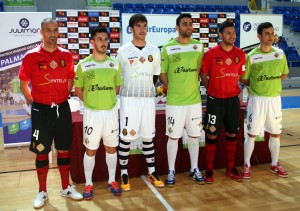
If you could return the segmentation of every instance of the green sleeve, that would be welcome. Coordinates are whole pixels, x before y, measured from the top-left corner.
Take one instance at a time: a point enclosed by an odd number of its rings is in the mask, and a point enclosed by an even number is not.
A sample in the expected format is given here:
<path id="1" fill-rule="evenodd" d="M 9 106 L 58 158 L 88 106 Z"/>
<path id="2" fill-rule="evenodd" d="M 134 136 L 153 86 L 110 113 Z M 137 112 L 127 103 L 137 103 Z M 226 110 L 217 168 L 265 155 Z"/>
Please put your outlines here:
<path id="1" fill-rule="evenodd" d="M 246 63 L 245 67 L 246 67 L 245 73 L 242 77 L 242 78 L 247 80 L 248 79 L 250 78 L 251 64 L 250 58 L 247 54 Z"/>
<path id="2" fill-rule="evenodd" d="M 82 69 L 80 64 L 77 65 L 75 80 L 74 85 L 76 87 L 81 87 L 85 86 L 83 84 L 83 76 Z"/>
<path id="3" fill-rule="evenodd" d="M 161 73 L 167 73 L 167 72 L 169 68 L 169 60 L 168 55 L 164 46 L 163 45 L 161 56 Z"/>
<path id="4" fill-rule="evenodd" d="M 287 61 L 286 55 L 284 53 L 283 58 L 283 67 L 282 74 L 288 74 L 289 72 Z"/>

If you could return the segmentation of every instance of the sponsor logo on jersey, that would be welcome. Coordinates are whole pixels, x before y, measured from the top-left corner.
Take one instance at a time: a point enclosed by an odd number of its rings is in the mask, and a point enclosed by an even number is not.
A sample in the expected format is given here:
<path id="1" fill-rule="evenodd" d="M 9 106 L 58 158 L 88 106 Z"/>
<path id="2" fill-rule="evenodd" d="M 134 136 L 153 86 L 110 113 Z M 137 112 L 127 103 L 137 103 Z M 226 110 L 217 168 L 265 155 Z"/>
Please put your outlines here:
<path id="1" fill-rule="evenodd" d="M 145 58 L 144 57 L 140 57 L 139 61 L 143 64 L 145 62 Z"/>
<path id="2" fill-rule="evenodd" d="M 151 62 L 153 61 L 153 56 L 151 55 L 148 56 L 148 61 Z"/>
<path id="3" fill-rule="evenodd" d="M 50 64 L 50 66 L 52 69 L 56 69 L 56 68 L 58 65 L 53 59 Z"/>
<path id="4" fill-rule="evenodd" d="M 216 59 L 216 64 L 221 65 L 223 65 L 223 61 L 220 59 Z"/>
<path id="5" fill-rule="evenodd" d="M 100 86 L 97 84 L 93 85 L 91 85 L 88 90 L 89 91 L 93 91 L 91 92 L 96 91 L 111 91 L 115 89 L 113 87 L 103 86 L 100 85 Z"/>
<path id="6" fill-rule="evenodd" d="M 60 63 L 61 67 L 65 67 L 66 65 L 66 64 L 65 60 L 61 59 L 63 60 L 60 60 Z"/>
<path id="7" fill-rule="evenodd" d="M 40 64 L 39 62 L 38 67 L 40 70 L 42 69 L 45 70 L 47 69 L 47 66 L 43 64 Z"/>

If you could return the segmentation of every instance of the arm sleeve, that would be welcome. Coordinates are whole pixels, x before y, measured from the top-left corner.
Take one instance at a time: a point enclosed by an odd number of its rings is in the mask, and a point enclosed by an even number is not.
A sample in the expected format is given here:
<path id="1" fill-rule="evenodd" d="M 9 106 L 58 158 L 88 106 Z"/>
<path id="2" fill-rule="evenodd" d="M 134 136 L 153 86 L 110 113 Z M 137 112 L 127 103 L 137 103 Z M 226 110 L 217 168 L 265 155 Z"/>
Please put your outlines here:
<path id="1" fill-rule="evenodd" d="M 284 53 L 283 58 L 282 62 L 283 60 L 283 65 L 282 74 L 288 74 L 289 72 L 287 61 L 286 55 Z"/>
<path id="2" fill-rule="evenodd" d="M 242 55 L 241 58 L 241 65 L 239 71 L 239 75 L 244 75 L 245 73 L 245 69 L 246 55 L 243 51 L 241 54 Z"/>
<path id="3" fill-rule="evenodd" d="M 69 72 L 68 79 L 74 79 L 75 75 L 74 68 L 74 61 L 71 53 L 69 51 L 68 55 L 69 53 L 69 62 L 68 62 L 69 64 L 68 69 L 69 67 Z"/>
<path id="4" fill-rule="evenodd" d="M 122 70 L 122 69 L 119 63 L 116 61 L 118 64 L 118 68 L 117 73 L 115 77 L 115 85 L 118 86 L 123 85 L 123 80 L 121 76 Z"/>
<path id="5" fill-rule="evenodd" d="M 154 66 L 153 64 L 154 68 L 153 75 L 160 75 L 161 69 L 161 57 L 159 49 L 157 47 L 157 49 L 155 57 L 156 59 L 154 61 Z"/>
<path id="6" fill-rule="evenodd" d="M 242 77 L 242 79 L 246 79 L 246 80 L 250 78 L 251 64 L 250 56 L 247 55 L 246 62 L 245 73 Z"/>
<path id="7" fill-rule="evenodd" d="M 19 71 L 19 79 L 23 80 L 24 81 L 29 81 L 30 79 L 31 67 L 30 56 L 27 54 L 26 54 L 21 64 Z"/>
<path id="8" fill-rule="evenodd" d="M 201 67 L 201 73 L 208 75 L 209 75 L 209 68 L 211 65 L 210 66 L 210 61 L 209 57 L 210 51 L 207 51 L 204 55 L 202 60 Z"/>
<path id="9" fill-rule="evenodd" d="M 167 72 L 169 68 L 169 61 L 167 52 L 165 47 L 163 45 L 161 56 L 161 73 L 167 73 Z"/>
<path id="10" fill-rule="evenodd" d="M 75 87 L 79 87 L 82 88 L 83 86 L 83 75 L 81 65 L 81 63 L 80 63 L 77 65 L 76 74 L 74 85 Z"/>
<path id="11" fill-rule="evenodd" d="M 201 68 L 202 64 L 203 57 L 204 53 L 204 46 L 202 45 L 200 54 L 197 62 L 198 68 Z"/>

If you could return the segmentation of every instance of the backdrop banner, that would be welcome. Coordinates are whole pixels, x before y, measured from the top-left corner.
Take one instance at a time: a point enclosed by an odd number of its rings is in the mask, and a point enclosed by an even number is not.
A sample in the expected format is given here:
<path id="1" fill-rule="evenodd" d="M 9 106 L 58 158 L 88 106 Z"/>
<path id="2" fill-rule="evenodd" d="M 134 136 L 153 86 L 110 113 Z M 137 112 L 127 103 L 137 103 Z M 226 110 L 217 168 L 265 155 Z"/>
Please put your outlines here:
<path id="1" fill-rule="evenodd" d="M 28 12 L 8 13 L 0 13 L 1 36 L 0 45 L 1 46 L 0 55 L 0 105 L 2 113 L 2 121 L 4 140 L 4 147 L 15 146 L 19 146 L 27 144 L 30 142 L 31 134 L 31 121 L 30 114 L 24 109 L 29 108 L 25 99 L 19 87 L 20 82 L 18 76 L 19 68 L 25 54 L 28 50 L 32 49 L 40 44 L 41 37 L 40 32 L 41 21 L 45 18 L 52 17 L 52 12 Z"/>

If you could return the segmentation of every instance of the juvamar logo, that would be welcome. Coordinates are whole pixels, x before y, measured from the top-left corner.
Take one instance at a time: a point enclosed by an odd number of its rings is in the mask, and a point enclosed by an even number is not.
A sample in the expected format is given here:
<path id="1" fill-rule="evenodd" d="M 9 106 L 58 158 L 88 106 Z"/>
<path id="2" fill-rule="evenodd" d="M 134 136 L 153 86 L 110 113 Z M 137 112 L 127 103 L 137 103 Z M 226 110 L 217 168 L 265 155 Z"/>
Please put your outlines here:
<path id="1" fill-rule="evenodd" d="M 12 34 L 21 33 L 25 34 L 26 33 L 39 33 L 40 29 L 41 28 L 28 28 L 30 24 L 29 20 L 25 18 L 21 18 L 19 21 L 19 24 L 21 28 L 12 28 L 9 33 Z"/>

